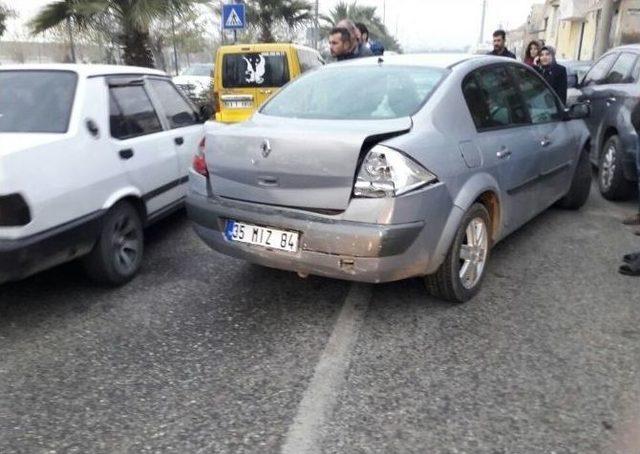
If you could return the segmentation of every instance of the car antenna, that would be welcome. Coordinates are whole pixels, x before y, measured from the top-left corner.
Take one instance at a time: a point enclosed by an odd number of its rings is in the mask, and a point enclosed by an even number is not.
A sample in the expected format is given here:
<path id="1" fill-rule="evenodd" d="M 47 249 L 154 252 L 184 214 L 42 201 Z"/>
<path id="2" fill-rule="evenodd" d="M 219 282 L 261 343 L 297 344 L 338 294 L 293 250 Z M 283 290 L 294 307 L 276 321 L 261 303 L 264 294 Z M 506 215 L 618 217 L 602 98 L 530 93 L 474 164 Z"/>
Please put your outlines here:
<path id="1" fill-rule="evenodd" d="M 384 59 L 381 57 L 379 57 L 378 60 L 378 64 L 382 65 L 380 64 L 384 63 Z"/>

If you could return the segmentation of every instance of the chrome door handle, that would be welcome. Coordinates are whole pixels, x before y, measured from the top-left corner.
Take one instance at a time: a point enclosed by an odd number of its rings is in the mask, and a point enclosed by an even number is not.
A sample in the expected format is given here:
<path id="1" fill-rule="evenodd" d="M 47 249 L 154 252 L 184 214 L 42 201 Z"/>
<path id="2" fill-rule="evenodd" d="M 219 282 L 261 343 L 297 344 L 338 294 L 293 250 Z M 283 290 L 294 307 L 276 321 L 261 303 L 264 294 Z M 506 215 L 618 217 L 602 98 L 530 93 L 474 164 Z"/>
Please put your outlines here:
<path id="1" fill-rule="evenodd" d="M 504 159 L 510 157 L 512 153 L 511 151 L 505 148 L 506 149 L 501 149 L 501 150 L 496 153 L 498 154 L 496 154 L 499 159 Z"/>
<path id="2" fill-rule="evenodd" d="M 540 141 L 540 145 L 543 147 L 547 147 L 552 144 L 552 142 L 549 137 L 545 137 Z"/>

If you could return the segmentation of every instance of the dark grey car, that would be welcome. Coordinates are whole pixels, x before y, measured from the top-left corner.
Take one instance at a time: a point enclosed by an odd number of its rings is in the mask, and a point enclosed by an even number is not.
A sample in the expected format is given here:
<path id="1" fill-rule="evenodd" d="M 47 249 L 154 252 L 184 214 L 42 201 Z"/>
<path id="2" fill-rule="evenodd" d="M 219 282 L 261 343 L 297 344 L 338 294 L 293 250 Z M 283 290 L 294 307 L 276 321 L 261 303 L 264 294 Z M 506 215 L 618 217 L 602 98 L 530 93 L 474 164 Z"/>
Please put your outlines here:
<path id="1" fill-rule="evenodd" d="M 577 100 L 591 104 L 591 116 L 586 122 L 592 137 L 592 152 L 591 156 L 593 164 L 598 166 L 598 182 L 600 190 L 604 197 L 612 200 L 626 198 L 631 194 L 634 183 L 637 179 L 636 155 L 640 146 L 637 132 L 631 124 L 631 113 L 640 101 L 640 45 L 629 45 L 613 49 L 602 56 L 591 68 L 577 88 L 582 92 Z"/>
<path id="2" fill-rule="evenodd" d="M 579 208 L 587 200 L 590 184 L 589 135 L 582 119 L 588 114 L 588 106 L 579 103 L 567 112 L 556 95 L 533 69 L 514 61 L 498 57 L 409 55 L 358 60 L 326 66 L 290 83 L 247 122 L 230 126 L 208 125 L 205 145 L 194 161 L 187 204 L 189 214 L 200 237 L 216 251 L 263 265 L 308 274 L 375 283 L 424 276 L 431 294 L 459 303 L 470 299 L 480 288 L 492 245 L 556 202 L 568 208 Z"/>

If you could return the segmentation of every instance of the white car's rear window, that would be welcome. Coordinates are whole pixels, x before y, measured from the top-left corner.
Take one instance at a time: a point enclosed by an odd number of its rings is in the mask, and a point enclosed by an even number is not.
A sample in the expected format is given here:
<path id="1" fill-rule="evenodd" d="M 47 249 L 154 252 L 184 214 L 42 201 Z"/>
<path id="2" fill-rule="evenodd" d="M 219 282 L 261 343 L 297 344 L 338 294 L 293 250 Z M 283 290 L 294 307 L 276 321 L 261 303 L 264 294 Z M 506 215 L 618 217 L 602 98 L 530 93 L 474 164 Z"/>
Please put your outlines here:
<path id="1" fill-rule="evenodd" d="M 77 76 L 74 72 L 66 71 L 20 70 L 0 70 L 0 132 L 21 133 L 65 133 L 68 129 L 69 121 L 74 99 L 77 82 Z"/>

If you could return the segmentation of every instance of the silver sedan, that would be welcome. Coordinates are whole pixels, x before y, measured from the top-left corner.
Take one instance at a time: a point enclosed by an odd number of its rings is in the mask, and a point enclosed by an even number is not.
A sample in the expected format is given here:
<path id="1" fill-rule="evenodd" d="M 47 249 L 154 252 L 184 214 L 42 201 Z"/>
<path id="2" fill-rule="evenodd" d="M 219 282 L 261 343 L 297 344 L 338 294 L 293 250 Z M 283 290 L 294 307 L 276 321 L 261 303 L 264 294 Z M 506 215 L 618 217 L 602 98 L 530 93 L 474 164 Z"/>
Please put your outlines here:
<path id="1" fill-rule="evenodd" d="M 447 55 L 410 55 L 358 60 L 330 65 L 294 80 L 264 105 L 248 122 L 231 126 L 208 125 L 205 141 L 193 162 L 187 208 L 199 236 L 216 251 L 262 265 L 309 274 L 378 284 L 422 275 L 432 295 L 454 302 L 466 302 L 478 292 L 484 277 L 492 246 L 554 203 L 574 210 L 584 205 L 590 190 L 589 134 L 582 119 L 589 114 L 588 106 L 579 103 L 567 110 L 543 79 L 524 64 L 498 57 Z"/>

